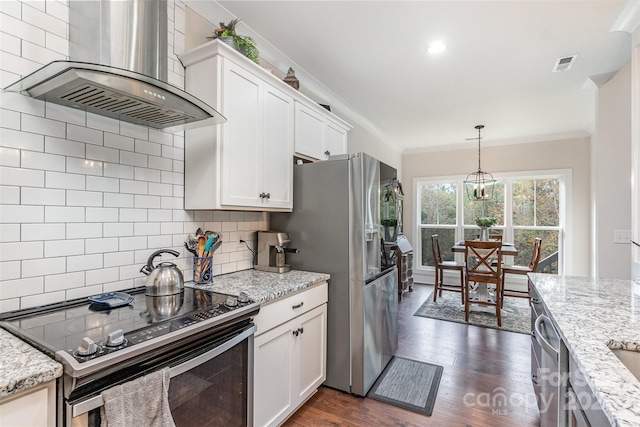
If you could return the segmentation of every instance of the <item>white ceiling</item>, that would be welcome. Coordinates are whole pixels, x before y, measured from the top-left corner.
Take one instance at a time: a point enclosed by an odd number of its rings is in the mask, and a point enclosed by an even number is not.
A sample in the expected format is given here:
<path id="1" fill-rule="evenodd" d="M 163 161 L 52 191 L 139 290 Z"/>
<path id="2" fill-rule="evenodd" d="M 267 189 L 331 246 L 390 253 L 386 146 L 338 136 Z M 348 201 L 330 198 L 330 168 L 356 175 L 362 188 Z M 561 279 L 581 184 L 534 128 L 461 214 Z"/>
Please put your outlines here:
<path id="1" fill-rule="evenodd" d="M 436 147 L 469 146 L 467 139 L 477 136 L 475 125 L 484 123 L 483 144 L 515 143 L 590 135 L 594 130 L 596 86 L 588 77 L 618 71 L 630 58 L 630 34 L 610 30 L 626 4 L 618 0 L 594 1 L 451 1 L 218 1 L 220 5 L 242 20 L 237 29 L 253 32 L 272 45 L 299 74 L 314 76 L 317 82 L 301 80 L 301 86 L 319 83 L 334 96 L 332 100 L 353 111 L 356 120 L 403 153 Z M 557 58 L 578 54 L 576 62 L 568 72 L 551 73 Z M 437 39 L 443 40 L 448 47 L 441 55 L 426 54 L 428 44 Z"/>

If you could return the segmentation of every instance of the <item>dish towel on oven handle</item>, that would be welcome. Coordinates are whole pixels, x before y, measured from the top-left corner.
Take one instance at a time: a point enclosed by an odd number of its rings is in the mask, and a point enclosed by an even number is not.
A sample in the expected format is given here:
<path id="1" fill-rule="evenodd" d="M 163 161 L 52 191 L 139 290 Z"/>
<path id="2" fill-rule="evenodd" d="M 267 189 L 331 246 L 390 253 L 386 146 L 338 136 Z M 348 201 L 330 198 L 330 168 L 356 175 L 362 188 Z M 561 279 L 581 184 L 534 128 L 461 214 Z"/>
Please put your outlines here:
<path id="1" fill-rule="evenodd" d="M 161 370 L 101 392 L 105 404 L 101 408 L 101 427 L 129 427 L 134 426 L 157 427 L 175 427 L 169 406 L 168 397 L 170 374 L 169 368 Z"/>

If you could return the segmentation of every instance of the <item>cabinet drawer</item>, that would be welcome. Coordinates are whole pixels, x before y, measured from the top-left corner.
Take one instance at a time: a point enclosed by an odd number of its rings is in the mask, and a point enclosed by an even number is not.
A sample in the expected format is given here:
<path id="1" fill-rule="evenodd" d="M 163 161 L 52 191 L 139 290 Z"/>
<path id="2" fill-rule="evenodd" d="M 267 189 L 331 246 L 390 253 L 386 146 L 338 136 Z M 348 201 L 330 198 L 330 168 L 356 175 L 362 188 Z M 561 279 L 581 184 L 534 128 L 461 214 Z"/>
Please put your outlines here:
<path id="1" fill-rule="evenodd" d="M 320 284 L 280 299 L 274 301 L 261 306 L 260 311 L 254 320 L 257 327 L 256 336 L 257 336 L 316 307 L 327 302 L 328 298 L 328 286 L 326 282 Z"/>

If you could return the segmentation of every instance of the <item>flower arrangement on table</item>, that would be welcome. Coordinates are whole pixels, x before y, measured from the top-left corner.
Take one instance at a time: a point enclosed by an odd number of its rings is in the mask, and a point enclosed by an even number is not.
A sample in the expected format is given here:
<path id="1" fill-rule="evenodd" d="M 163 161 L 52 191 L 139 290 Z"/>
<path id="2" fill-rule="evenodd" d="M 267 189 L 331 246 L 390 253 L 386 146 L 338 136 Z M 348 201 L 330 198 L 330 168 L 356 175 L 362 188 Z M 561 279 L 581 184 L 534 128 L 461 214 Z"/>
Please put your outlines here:
<path id="1" fill-rule="evenodd" d="M 490 228 L 496 225 L 498 221 L 497 218 L 493 217 L 479 217 L 475 219 L 475 221 L 476 225 L 482 228 Z"/>

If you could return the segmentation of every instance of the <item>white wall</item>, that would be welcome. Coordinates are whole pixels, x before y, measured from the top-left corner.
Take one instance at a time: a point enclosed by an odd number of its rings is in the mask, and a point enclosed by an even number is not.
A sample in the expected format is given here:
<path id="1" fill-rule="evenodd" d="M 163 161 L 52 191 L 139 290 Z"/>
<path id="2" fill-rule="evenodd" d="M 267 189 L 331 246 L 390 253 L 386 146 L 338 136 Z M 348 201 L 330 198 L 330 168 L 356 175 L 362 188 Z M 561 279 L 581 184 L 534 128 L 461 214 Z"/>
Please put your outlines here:
<path id="1" fill-rule="evenodd" d="M 161 248 L 172 248 L 182 253 L 177 263 L 185 272 L 185 280 L 192 279 L 191 256 L 183 247 L 184 238 L 199 227 L 224 233 L 223 244 L 214 257 L 214 275 L 252 268 L 252 254 L 237 240 L 244 239 L 252 245 L 258 230 L 267 228 L 267 217 L 264 213 L 216 211 L 187 211 L 183 210 L 184 178 L 184 135 L 166 133 L 43 102 L 18 94 L 0 91 L 0 312 L 144 285 L 145 277 L 139 271 L 151 252 Z M 68 53 L 68 10 L 65 2 L 49 1 L 0 1 L 0 87 L 5 87 L 54 59 L 66 59 Z M 185 49 L 185 11 L 183 2 L 169 0 L 169 82 L 183 87 L 184 71 L 176 56 Z"/>
<path id="2" fill-rule="evenodd" d="M 595 227 L 595 277 L 604 278 L 630 279 L 631 252 L 630 243 L 614 243 L 614 230 L 631 230 L 631 224 L 631 147 L 631 64 L 627 63 L 617 74 L 597 91 L 596 110 L 596 130 L 592 140 L 593 188 Z"/>
<path id="3" fill-rule="evenodd" d="M 493 173 L 537 170 L 572 169 L 572 210 L 574 214 L 567 225 L 570 229 L 573 237 L 573 246 L 567 249 L 567 264 L 573 267 L 564 273 L 589 276 L 589 258 L 590 202 L 589 138 L 572 139 L 512 145 L 482 147 L 482 169 Z M 414 153 L 403 155 L 403 173 L 402 180 L 405 184 L 405 234 L 414 237 L 413 210 L 413 179 L 419 177 L 458 175 L 465 175 L 477 169 L 477 149 L 467 149 Z"/>

